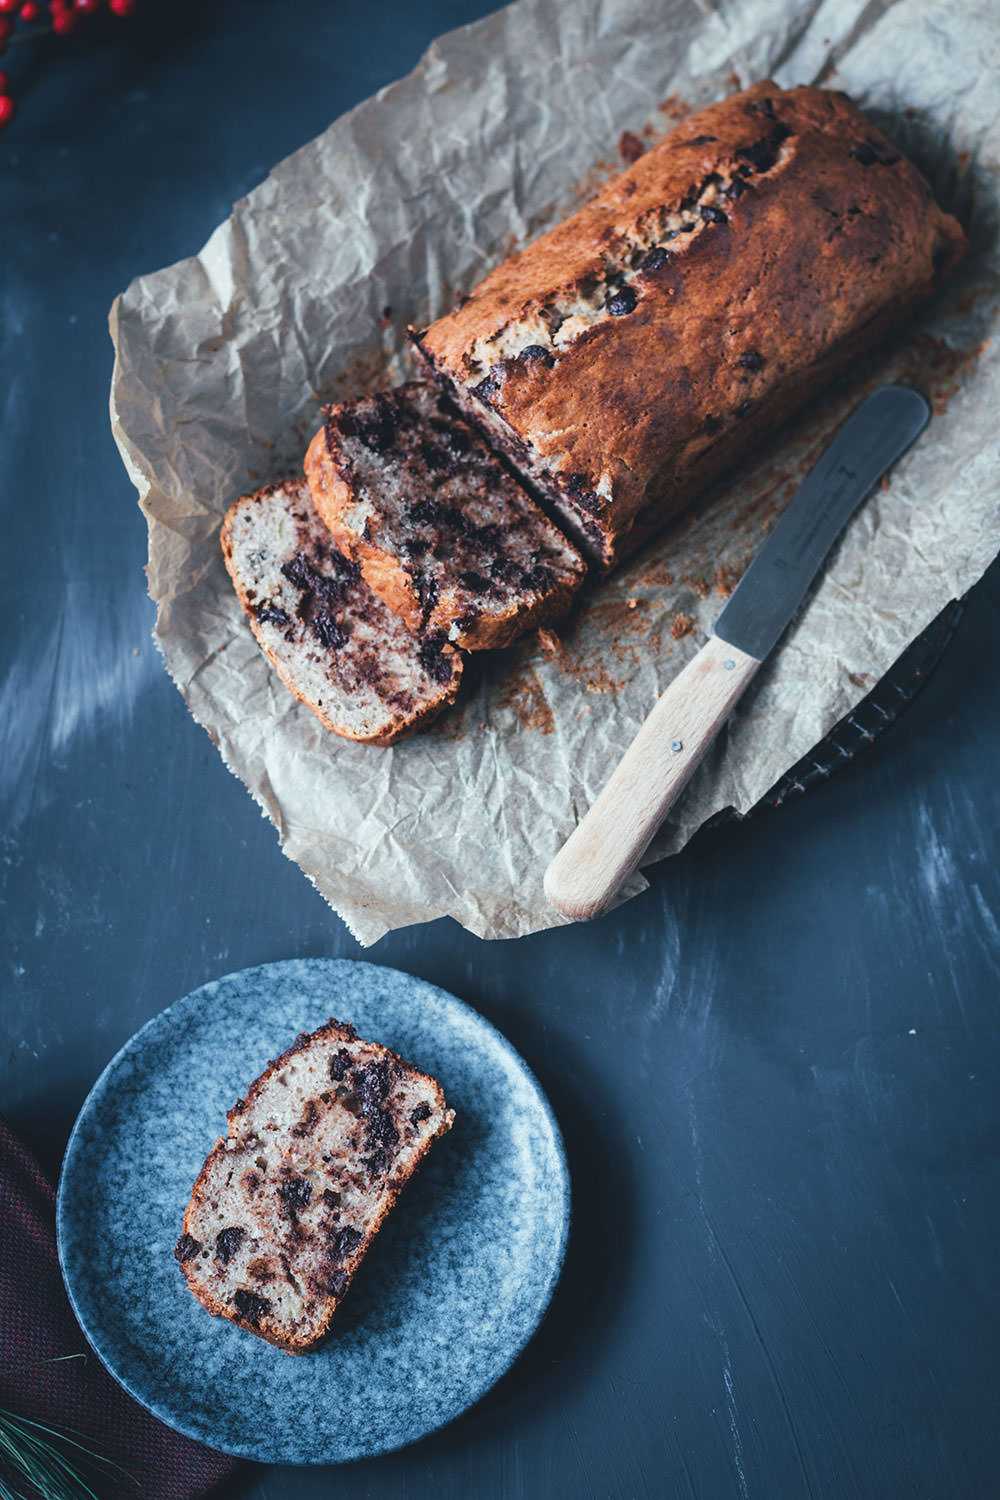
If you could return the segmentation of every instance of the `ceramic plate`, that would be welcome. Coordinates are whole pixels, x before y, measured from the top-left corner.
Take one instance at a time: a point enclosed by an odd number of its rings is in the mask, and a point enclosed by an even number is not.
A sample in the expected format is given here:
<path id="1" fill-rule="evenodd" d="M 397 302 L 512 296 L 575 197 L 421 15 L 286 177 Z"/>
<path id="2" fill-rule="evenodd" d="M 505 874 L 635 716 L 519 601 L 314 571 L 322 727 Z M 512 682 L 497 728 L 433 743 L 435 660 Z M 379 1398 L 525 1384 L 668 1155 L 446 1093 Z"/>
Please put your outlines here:
<path id="1" fill-rule="evenodd" d="M 68 1146 L 58 1195 L 58 1239 L 63 1272 L 75 1312 L 92 1346 L 117 1380 L 144 1406 L 177 1430 L 225 1452 L 268 1463 L 328 1463 L 389 1451 L 422 1437 L 467 1409 L 507 1370 L 541 1319 L 559 1275 L 570 1217 L 568 1176 L 559 1130 L 537 1082 L 507 1041 L 476 1013 L 447 993 L 395 970 L 344 960 L 301 960 L 267 965 L 211 982 L 152 1019 L 114 1058 L 88 1096 Z M 189 1292 L 172 1255 L 192 1183 L 216 1138 L 225 1132 L 225 1114 L 253 1078 L 299 1034 L 332 1017 L 353 1023 L 361 1036 L 384 1043 L 439 1080 L 456 1115 L 454 1130 L 433 1148 L 379 1235 L 337 1317 L 334 1336 L 313 1355 L 291 1357 L 223 1319 L 211 1318 Z"/>

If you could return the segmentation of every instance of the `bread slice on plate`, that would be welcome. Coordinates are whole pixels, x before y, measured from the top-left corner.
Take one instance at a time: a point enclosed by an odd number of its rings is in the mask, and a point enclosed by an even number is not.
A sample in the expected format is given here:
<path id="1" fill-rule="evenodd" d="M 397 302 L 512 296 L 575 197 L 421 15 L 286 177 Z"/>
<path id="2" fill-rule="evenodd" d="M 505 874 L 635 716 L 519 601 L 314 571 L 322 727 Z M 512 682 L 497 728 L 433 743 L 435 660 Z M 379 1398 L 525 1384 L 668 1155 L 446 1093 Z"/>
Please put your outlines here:
<path id="1" fill-rule="evenodd" d="M 304 478 L 268 487 L 235 502 L 224 520 L 221 539 L 225 563 L 258 642 L 290 690 L 334 733 L 358 741 L 389 745 L 431 719 L 457 695 L 463 661 L 440 630 L 412 631 L 367 587 L 358 564 L 342 554 L 314 508 Z"/>
<path id="2" fill-rule="evenodd" d="M 450 1130 L 454 1117 L 437 1082 L 379 1044 L 359 1039 L 352 1027 L 332 1019 L 312 1034 L 303 1034 L 256 1080 L 228 1114 L 228 1136 L 215 1144 L 195 1183 L 174 1254 L 192 1292 L 213 1315 L 223 1316 L 292 1354 L 309 1352 L 323 1340 L 359 1266 L 401 1190 L 435 1139 Z"/>
<path id="3" fill-rule="evenodd" d="M 444 630 L 450 640 L 469 650 L 503 647 L 529 629 L 551 623 L 566 613 L 587 571 L 581 557 L 449 402 L 427 383 L 416 382 L 325 409 L 325 423 L 308 448 L 304 466 L 316 506 L 343 552 L 359 563 L 367 583 L 413 629 Z"/>

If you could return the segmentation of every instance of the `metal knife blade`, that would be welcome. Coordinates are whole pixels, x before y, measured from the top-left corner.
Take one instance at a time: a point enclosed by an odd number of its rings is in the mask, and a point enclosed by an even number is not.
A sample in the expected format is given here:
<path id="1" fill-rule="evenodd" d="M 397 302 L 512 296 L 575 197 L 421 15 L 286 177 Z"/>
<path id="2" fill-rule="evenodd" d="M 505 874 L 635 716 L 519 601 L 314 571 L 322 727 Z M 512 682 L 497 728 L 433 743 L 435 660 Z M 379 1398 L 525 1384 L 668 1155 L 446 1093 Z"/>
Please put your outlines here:
<path id="1" fill-rule="evenodd" d="M 920 433 L 931 415 L 923 397 L 908 388 L 888 385 L 870 396 L 846 422 L 798 490 L 734 592 L 707 642 L 662 694 L 592 807 L 547 868 L 544 887 L 549 898 L 566 916 L 582 921 L 605 910 L 640 860 L 662 820 L 681 793 L 735 705 L 794 616 L 828 552 L 848 520 L 882 474 Z"/>
<path id="2" fill-rule="evenodd" d="M 924 398 L 909 387 L 887 385 L 868 397 L 844 424 L 805 479 L 738 584 L 715 626 L 715 635 L 761 662 L 769 653 L 794 616 L 835 540 L 885 470 L 904 452 L 925 427 L 931 414 Z"/>

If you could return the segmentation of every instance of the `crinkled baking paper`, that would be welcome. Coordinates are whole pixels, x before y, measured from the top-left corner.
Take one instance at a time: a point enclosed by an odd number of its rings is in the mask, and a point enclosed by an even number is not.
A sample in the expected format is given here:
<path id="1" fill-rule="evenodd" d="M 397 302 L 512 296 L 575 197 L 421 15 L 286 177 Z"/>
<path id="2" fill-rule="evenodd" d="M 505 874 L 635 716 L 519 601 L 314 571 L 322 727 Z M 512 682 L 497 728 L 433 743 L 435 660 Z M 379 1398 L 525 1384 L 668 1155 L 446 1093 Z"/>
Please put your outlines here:
<path id="1" fill-rule="evenodd" d="M 804 611 L 747 696 L 648 854 L 648 862 L 678 850 L 717 809 L 747 810 L 862 697 L 948 601 L 969 589 L 997 552 L 1000 531 L 998 349 L 988 341 L 998 305 L 997 257 L 1000 29 L 985 5 L 767 0 L 649 5 L 632 0 L 522 0 L 433 44 L 414 73 L 362 104 L 277 167 L 216 231 L 199 255 L 133 282 L 111 311 L 116 357 L 111 404 L 114 431 L 149 525 L 149 589 L 158 606 L 156 640 L 192 712 L 277 827 L 283 847 L 366 945 L 389 930 L 448 914 L 482 937 L 518 936 L 562 921 L 543 896 L 543 870 L 605 780 L 660 691 L 705 638 L 732 584 L 823 443 L 865 392 L 883 379 L 909 379 L 934 399 L 932 426 L 853 521 Z M 469 665 L 462 701 L 431 730 L 387 750 L 337 740 L 289 695 L 258 649 L 224 571 L 217 533 L 233 498 L 298 466 L 323 400 L 398 381 L 410 373 L 404 328 L 438 316 L 509 250 L 559 218 L 612 169 L 623 131 L 651 141 L 692 109 L 768 75 L 783 85 L 818 82 L 846 89 L 925 168 L 942 198 L 972 225 L 972 252 L 959 274 L 896 345 L 857 371 L 641 557 L 593 592 L 558 642 L 535 638 Z"/>

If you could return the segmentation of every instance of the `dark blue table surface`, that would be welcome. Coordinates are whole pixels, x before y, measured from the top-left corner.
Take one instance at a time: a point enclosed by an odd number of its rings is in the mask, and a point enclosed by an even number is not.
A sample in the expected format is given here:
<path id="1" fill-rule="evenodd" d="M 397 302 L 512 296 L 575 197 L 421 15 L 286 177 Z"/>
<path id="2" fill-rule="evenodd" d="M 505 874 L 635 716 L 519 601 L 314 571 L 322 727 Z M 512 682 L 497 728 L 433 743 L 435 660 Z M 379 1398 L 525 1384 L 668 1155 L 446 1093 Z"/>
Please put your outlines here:
<path id="1" fill-rule="evenodd" d="M 997 1494 L 997 1095 L 1000 880 L 997 873 L 1000 573 L 977 586 L 946 658 L 901 720 L 853 766 L 778 813 L 707 834 L 654 872 L 649 893 L 596 924 L 487 946 L 447 921 L 394 934 L 364 955 L 442 984 L 481 1010 L 512 1039 L 546 1087 L 567 1139 L 576 1217 L 564 1276 L 547 1320 L 516 1367 L 478 1408 L 413 1449 L 339 1470 L 243 1469 L 231 1493 L 269 1500 L 326 1496 L 610 1500 L 739 1497 L 989 1497 Z M 170 684 L 151 641 L 143 524 L 109 432 L 107 307 L 133 276 L 189 254 L 272 165 L 347 108 L 412 67 L 435 34 L 486 13 L 474 0 L 416 0 L 371 7 L 225 0 L 206 6 L 146 4 L 133 24 L 3 59 L 20 83 L 21 117 L 0 139 L 3 558 L 0 789 L 3 811 L 3 1110 L 54 1173 L 78 1107 L 104 1063 L 145 1019 L 207 979 L 251 964 L 298 955 L 360 956 L 359 947 L 298 871 Z"/>

